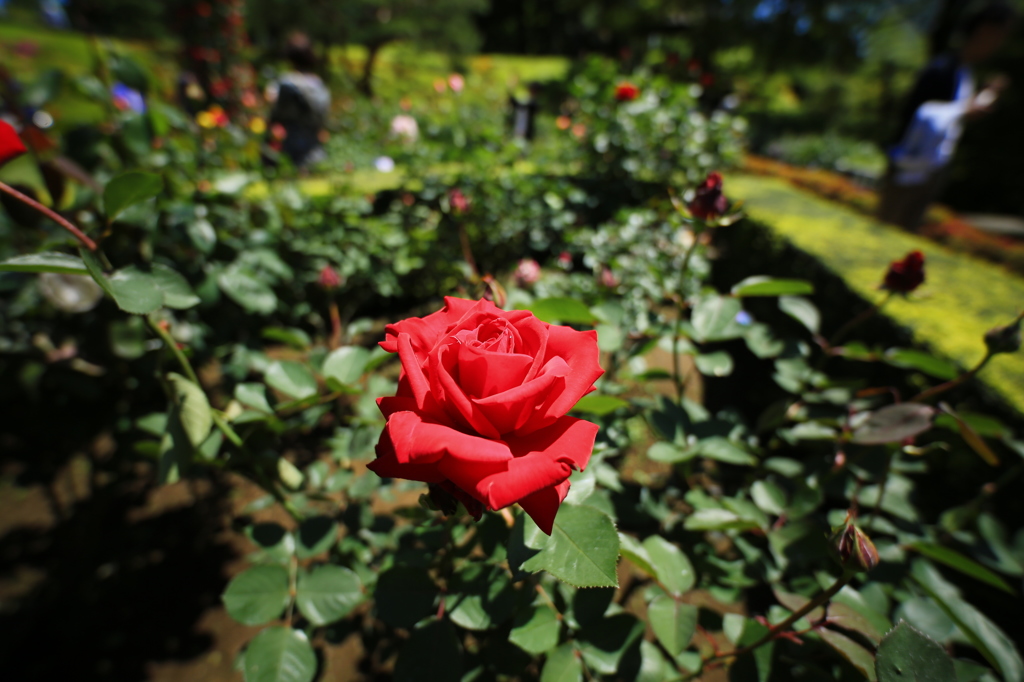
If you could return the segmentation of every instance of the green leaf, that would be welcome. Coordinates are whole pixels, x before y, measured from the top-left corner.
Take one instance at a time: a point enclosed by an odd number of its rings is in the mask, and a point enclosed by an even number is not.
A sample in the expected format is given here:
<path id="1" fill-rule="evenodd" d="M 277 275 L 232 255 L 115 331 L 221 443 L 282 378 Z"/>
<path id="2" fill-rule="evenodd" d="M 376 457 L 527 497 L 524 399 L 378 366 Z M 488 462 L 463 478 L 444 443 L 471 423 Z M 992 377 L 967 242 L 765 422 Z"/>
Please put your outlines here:
<path id="1" fill-rule="evenodd" d="M 62 253 L 52 252 L 43 252 L 35 254 L 28 254 L 14 257 L 0 263 L 0 272 L 19 272 L 40 273 L 45 272 L 61 274 L 86 275 L 90 273 L 84 262 L 79 258 Z"/>
<path id="2" fill-rule="evenodd" d="M 673 595 L 679 596 L 693 588 L 696 581 L 695 571 L 689 559 L 677 546 L 658 535 L 653 535 L 644 540 L 642 546 L 646 553 L 661 585 Z"/>
<path id="3" fill-rule="evenodd" d="M 779 298 L 778 305 L 780 310 L 798 321 L 802 324 L 813 334 L 818 334 L 820 329 L 820 313 L 815 305 L 808 300 L 798 296 L 783 296 Z"/>
<path id="4" fill-rule="evenodd" d="M 887 406 L 871 412 L 867 419 L 853 430 L 852 442 L 864 445 L 874 445 L 890 443 L 898 443 L 931 429 L 935 409 L 927 405 L 915 403 L 902 403 Z"/>
<path id="5" fill-rule="evenodd" d="M 923 542 L 911 543 L 908 547 L 927 557 L 946 565 L 965 574 L 987 583 L 1012 595 L 1017 595 L 1012 587 L 999 576 L 987 568 L 967 557 L 949 548 L 935 544 Z"/>
<path id="6" fill-rule="evenodd" d="M 309 558 L 326 552 L 336 543 L 338 527 L 334 520 L 326 516 L 314 516 L 303 521 L 296 532 L 297 546 L 297 556 L 301 559 Z"/>
<path id="7" fill-rule="evenodd" d="M 374 599 L 378 616 L 386 623 L 394 627 L 409 628 L 433 611 L 439 588 L 424 568 L 399 565 L 391 568 L 381 574 L 374 591 Z"/>
<path id="8" fill-rule="evenodd" d="M 302 363 L 290 360 L 274 361 L 267 369 L 265 376 L 266 383 L 275 389 L 287 395 L 299 400 L 311 397 L 317 394 L 318 390 L 316 379 L 312 372 Z"/>
<path id="9" fill-rule="evenodd" d="M 625 332 L 621 326 L 609 324 L 600 324 L 595 327 L 598 334 L 598 345 L 600 350 L 604 352 L 615 352 L 621 349 L 625 340 Z"/>
<path id="10" fill-rule="evenodd" d="M 555 647 L 558 642 L 561 625 L 558 615 L 552 608 L 546 605 L 539 605 L 520 612 L 516 617 L 513 628 L 509 636 L 509 641 L 530 654 L 539 655 Z"/>
<path id="11" fill-rule="evenodd" d="M 348 386 L 355 384 L 362 377 L 370 358 L 370 351 L 364 348 L 355 346 L 339 348 L 331 352 L 324 361 L 322 372 L 325 377 L 334 378 L 342 384 Z"/>
<path id="12" fill-rule="evenodd" d="M 275 563 L 286 564 L 290 562 L 295 552 L 295 537 L 279 524 L 270 522 L 263 522 L 254 524 L 246 527 L 245 534 L 259 549 L 252 561 L 267 561 Z"/>
<path id="13" fill-rule="evenodd" d="M 655 598 L 648 607 L 648 619 L 658 640 L 673 657 L 679 655 L 689 644 L 696 630 L 698 614 L 698 608 L 693 605 L 681 603 L 666 595 L 662 595 Z"/>
<path id="14" fill-rule="evenodd" d="M 735 321 L 742 308 L 740 301 L 734 298 L 715 295 L 700 298 L 694 306 L 691 317 L 691 322 L 696 338 L 701 341 L 708 341 L 725 340 L 742 336 L 745 331 L 744 327 Z"/>
<path id="15" fill-rule="evenodd" d="M 785 513 L 786 505 L 786 494 L 782 489 L 772 482 L 763 480 L 759 480 L 752 483 L 750 489 L 751 499 L 763 512 L 779 516 Z"/>
<path id="16" fill-rule="evenodd" d="M 647 551 L 636 539 L 629 535 L 619 532 L 620 547 L 621 555 L 652 577 L 657 577 L 657 572 L 652 564 L 652 560 Z"/>
<path id="17" fill-rule="evenodd" d="M 186 309 L 197 305 L 200 301 L 185 278 L 177 272 L 161 264 L 154 264 L 149 273 L 162 296 L 164 306 L 176 309 Z"/>
<path id="18" fill-rule="evenodd" d="M 552 323 L 575 324 L 593 324 L 598 320 L 587 306 L 577 299 L 556 297 L 536 300 L 528 308 L 536 317 L 545 322 Z"/>
<path id="19" fill-rule="evenodd" d="M 446 607 L 452 622 L 467 629 L 479 631 L 496 627 L 510 618 L 515 607 L 515 595 L 506 570 L 495 566 L 490 567 L 480 564 L 470 564 L 455 575 L 449 583 Z"/>
<path id="20" fill-rule="evenodd" d="M 726 463 L 744 466 L 755 466 L 759 460 L 753 455 L 746 451 L 736 444 L 721 436 L 712 436 L 698 442 L 696 450 L 699 455 L 707 458 Z"/>
<path id="21" fill-rule="evenodd" d="M 686 518 L 684 525 L 685 530 L 698 531 L 725 530 L 733 529 L 744 530 L 758 528 L 758 524 L 754 521 L 742 519 L 739 515 L 729 510 L 718 508 L 706 508 L 695 511 Z"/>
<path id="22" fill-rule="evenodd" d="M 939 358 L 918 350 L 897 348 L 890 348 L 883 354 L 883 359 L 886 363 L 896 367 L 907 369 L 915 369 L 940 379 L 951 380 L 960 374 L 959 370 L 955 363 Z"/>
<path id="23" fill-rule="evenodd" d="M 120 213 L 129 206 L 158 195 L 162 191 L 163 183 L 161 176 L 151 173 L 132 171 L 116 177 L 109 182 L 104 189 L 103 196 L 104 211 L 108 222 L 113 222 Z"/>
<path id="24" fill-rule="evenodd" d="M 317 670 L 317 659 L 309 640 L 303 631 L 281 626 L 274 626 L 263 630 L 249 643 L 243 658 L 244 682 L 312 682 Z"/>
<path id="25" fill-rule="evenodd" d="M 753 276 L 745 279 L 732 287 L 731 292 L 733 296 L 770 296 L 793 295 L 809 295 L 814 293 L 814 288 L 811 283 L 803 280 L 785 279 L 776 279 L 764 276 Z"/>
<path id="26" fill-rule="evenodd" d="M 828 644 L 868 679 L 872 682 L 877 680 L 875 669 L 875 658 L 870 651 L 839 632 L 823 627 L 818 633 L 824 641 Z"/>
<path id="27" fill-rule="evenodd" d="M 268 401 L 266 395 L 266 388 L 264 384 L 258 383 L 241 383 L 235 386 L 234 398 L 244 405 L 268 414 L 272 414 L 273 410 Z"/>
<path id="28" fill-rule="evenodd" d="M 223 292 L 230 298 L 250 313 L 269 314 L 275 310 L 278 300 L 276 294 L 264 281 L 260 279 L 248 268 L 238 265 L 231 265 L 218 275 L 217 282 Z"/>
<path id="29" fill-rule="evenodd" d="M 329 624 L 345 617 L 364 600 L 361 582 L 358 576 L 349 569 L 333 565 L 324 565 L 316 568 L 309 572 L 300 572 L 297 579 L 296 605 L 299 610 L 312 624 L 317 626 Z"/>
<path id="30" fill-rule="evenodd" d="M 718 351 L 708 354 L 699 354 L 694 358 L 696 366 L 699 372 L 706 376 L 723 377 L 731 374 L 734 366 L 733 360 L 731 355 L 724 351 Z"/>
<path id="31" fill-rule="evenodd" d="M 590 668 L 600 673 L 610 675 L 616 673 L 623 656 L 630 647 L 642 639 L 645 629 L 644 624 L 631 614 L 621 613 L 609 617 L 586 627 L 578 633 L 577 643 L 584 660 Z"/>
<path id="32" fill-rule="evenodd" d="M 449 620 L 443 619 L 431 621 L 412 631 L 411 636 L 401 646 L 394 670 L 394 682 L 419 682 L 427 678 L 433 682 L 459 682 L 462 675 L 462 658 L 457 633 Z"/>
<path id="33" fill-rule="evenodd" d="M 900 622 L 893 630 L 886 634 L 878 647 L 875 664 L 878 682 L 957 682 L 953 663 L 944 649 L 937 643 L 905 622 Z"/>
<path id="34" fill-rule="evenodd" d="M 133 266 L 129 266 L 116 272 L 107 279 L 110 291 L 117 305 L 126 312 L 134 314 L 148 314 L 162 307 L 164 303 L 164 297 L 156 280 L 151 273 L 145 272 Z"/>
<path id="35" fill-rule="evenodd" d="M 244 625 L 260 625 L 280 617 L 290 600 L 288 571 L 284 567 L 275 565 L 263 565 L 249 568 L 231 580 L 222 597 L 226 609 L 231 617 Z"/>
<path id="36" fill-rule="evenodd" d="M 96 254 L 84 248 L 80 248 L 79 253 L 83 263 L 92 277 L 110 298 L 114 299 L 115 295 L 111 287 L 108 279 L 104 273 L 102 266 Z"/>
<path id="37" fill-rule="evenodd" d="M 201 388 L 184 376 L 174 373 L 169 373 L 167 377 L 174 391 L 175 399 L 178 408 L 177 414 L 184 431 L 193 447 L 199 447 L 207 438 L 213 425 L 212 411 L 205 393 Z"/>
<path id="38" fill-rule="evenodd" d="M 565 643 L 547 655 L 539 682 L 582 682 L 583 678 L 582 662 L 573 643 Z"/>
<path id="39" fill-rule="evenodd" d="M 514 528 L 509 550 L 510 557 L 528 555 L 518 568 L 528 572 L 547 571 L 561 580 L 577 587 L 618 587 L 616 567 L 619 550 L 618 535 L 611 519 L 594 507 L 562 504 L 555 518 L 551 536 L 546 535 L 525 513 L 517 518 L 518 530 Z"/>
<path id="40" fill-rule="evenodd" d="M 592 393 L 581 398 L 571 410 L 594 415 L 599 417 L 608 415 L 616 410 L 631 405 L 628 401 L 616 397 Z"/>
<path id="41" fill-rule="evenodd" d="M 917 560 L 912 564 L 911 575 L 953 621 L 976 649 L 997 669 L 1008 682 L 1022 682 L 1024 678 L 1024 664 L 1012 640 L 990 620 L 973 606 L 963 600 L 954 586 L 943 578 L 939 571 L 924 560 Z"/>

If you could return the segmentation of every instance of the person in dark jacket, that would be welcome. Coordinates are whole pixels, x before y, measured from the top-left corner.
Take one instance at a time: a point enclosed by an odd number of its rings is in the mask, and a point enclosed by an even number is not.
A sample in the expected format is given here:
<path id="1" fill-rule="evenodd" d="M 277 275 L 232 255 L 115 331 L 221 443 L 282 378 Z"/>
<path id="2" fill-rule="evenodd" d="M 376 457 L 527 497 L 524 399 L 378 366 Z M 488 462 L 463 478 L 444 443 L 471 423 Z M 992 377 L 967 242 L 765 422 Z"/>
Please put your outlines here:
<path id="1" fill-rule="evenodd" d="M 1000 93 L 1009 84 L 1005 78 L 992 79 L 980 92 L 976 90 L 972 67 L 990 57 L 1006 41 L 1016 17 L 1014 10 L 1003 2 L 990 2 L 968 15 L 960 27 L 961 42 L 957 51 L 934 58 L 919 75 L 902 111 L 896 138 L 887 151 L 889 163 L 881 190 L 878 214 L 880 219 L 910 229 L 918 227 L 928 206 L 940 192 L 965 121 L 986 113 L 992 109 Z"/>

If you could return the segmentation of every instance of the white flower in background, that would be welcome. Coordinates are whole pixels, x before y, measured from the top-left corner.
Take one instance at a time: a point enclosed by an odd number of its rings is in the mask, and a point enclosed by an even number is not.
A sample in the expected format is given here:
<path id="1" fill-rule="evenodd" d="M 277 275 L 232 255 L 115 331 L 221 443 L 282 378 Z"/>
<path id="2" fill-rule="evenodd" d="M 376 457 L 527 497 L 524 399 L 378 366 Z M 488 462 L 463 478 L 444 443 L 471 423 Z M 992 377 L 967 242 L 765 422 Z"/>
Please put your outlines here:
<path id="1" fill-rule="evenodd" d="M 392 136 L 400 138 L 408 142 L 414 142 L 418 139 L 419 131 L 418 124 L 415 118 L 406 114 L 398 114 L 392 120 L 390 126 L 390 132 Z"/>
<path id="2" fill-rule="evenodd" d="M 380 172 L 387 173 L 392 172 L 395 168 L 395 163 L 393 159 L 387 156 L 380 156 L 375 159 L 374 164 L 375 168 Z"/>

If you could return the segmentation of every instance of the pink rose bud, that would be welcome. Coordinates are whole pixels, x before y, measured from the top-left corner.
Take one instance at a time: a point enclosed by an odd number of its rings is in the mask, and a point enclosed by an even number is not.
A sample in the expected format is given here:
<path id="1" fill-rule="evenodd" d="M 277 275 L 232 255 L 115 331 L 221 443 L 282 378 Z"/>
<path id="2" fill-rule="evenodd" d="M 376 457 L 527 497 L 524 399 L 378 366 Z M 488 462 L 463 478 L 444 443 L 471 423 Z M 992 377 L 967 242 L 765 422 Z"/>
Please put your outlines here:
<path id="1" fill-rule="evenodd" d="M 513 275 L 513 279 L 516 285 L 520 287 L 524 287 L 533 285 L 539 280 L 541 272 L 540 265 L 533 259 L 529 258 L 525 258 L 520 260 L 516 269 Z"/>
<path id="2" fill-rule="evenodd" d="M 567 251 L 564 251 L 559 254 L 557 261 L 559 266 L 564 269 L 567 270 L 571 269 L 573 265 L 573 259 L 571 254 Z"/>
<path id="3" fill-rule="evenodd" d="M 599 283 L 603 286 L 609 288 L 614 288 L 618 286 L 620 282 L 616 275 L 608 268 L 604 266 L 599 276 Z"/>
<path id="4" fill-rule="evenodd" d="M 833 545 L 844 568 L 848 568 L 863 571 L 869 571 L 876 567 L 880 560 L 877 550 L 870 538 L 858 527 L 854 523 L 849 523 L 833 537 Z"/>
<path id="5" fill-rule="evenodd" d="M 337 271 L 329 265 L 325 265 L 319 274 L 318 280 L 318 284 L 325 289 L 329 291 L 337 288 L 343 283 L 343 279 Z"/>
<path id="6" fill-rule="evenodd" d="M 454 73 L 448 77 L 448 85 L 454 93 L 460 93 L 464 89 L 465 83 L 464 77 L 460 74 Z"/>
<path id="7" fill-rule="evenodd" d="M 449 192 L 448 197 L 450 205 L 454 213 L 464 213 L 469 210 L 471 203 L 470 199 L 458 188 L 452 188 Z"/>
<path id="8" fill-rule="evenodd" d="M 595 381 L 602 375 L 596 333 L 545 323 L 526 310 L 503 311 L 487 300 L 473 301 L 448 297 L 444 309 L 423 318 L 413 318 L 386 326 L 382 349 L 399 355 L 402 365 L 396 396 L 381 398 L 377 403 L 387 421 L 369 468 L 381 477 L 421 481 L 436 486 L 474 512 L 474 503 L 493 512 L 518 503 L 543 532 L 550 535 L 557 510 L 569 491 L 571 473 L 588 465 L 599 426 L 567 415 L 580 398 L 593 390 Z M 438 507 L 452 504 L 438 495 Z"/>

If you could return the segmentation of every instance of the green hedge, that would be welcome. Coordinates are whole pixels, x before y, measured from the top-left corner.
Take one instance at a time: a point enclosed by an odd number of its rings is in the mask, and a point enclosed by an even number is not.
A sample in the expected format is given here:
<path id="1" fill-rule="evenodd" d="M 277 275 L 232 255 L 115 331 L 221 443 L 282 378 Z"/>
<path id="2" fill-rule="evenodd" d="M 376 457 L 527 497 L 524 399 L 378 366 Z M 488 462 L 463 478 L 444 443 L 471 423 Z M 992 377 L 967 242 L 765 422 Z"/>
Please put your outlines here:
<path id="1" fill-rule="evenodd" d="M 907 300 L 896 298 L 885 307 L 884 314 L 911 332 L 915 341 L 967 368 L 974 365 L 984 354 L 983 334 L 992 327 L 1007 324 L 1024 306 L 1024 279 L 998 266 L 948 249 L 928 240 L 885 225 L 799 190 L 780 180 L 758 176 L 730 175 L 725 188 L 731 199 L 742 201 L 744 210 L 752 218 L 770 228 L 774 234 L 810 256 L 844 280 L 852 292 L 872 302 L 882 298 L 878 286 L 890 262 L 915 249 L 926 253 L 927 282 Z M 1024 352 L 995 357 L 980 375 L 981 381 L 993 390 L 1010 406 L 1024 414 Z"/>

